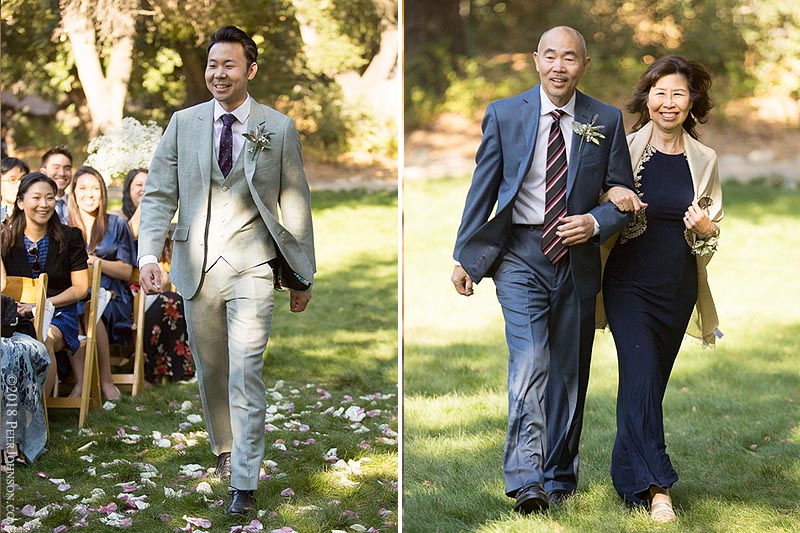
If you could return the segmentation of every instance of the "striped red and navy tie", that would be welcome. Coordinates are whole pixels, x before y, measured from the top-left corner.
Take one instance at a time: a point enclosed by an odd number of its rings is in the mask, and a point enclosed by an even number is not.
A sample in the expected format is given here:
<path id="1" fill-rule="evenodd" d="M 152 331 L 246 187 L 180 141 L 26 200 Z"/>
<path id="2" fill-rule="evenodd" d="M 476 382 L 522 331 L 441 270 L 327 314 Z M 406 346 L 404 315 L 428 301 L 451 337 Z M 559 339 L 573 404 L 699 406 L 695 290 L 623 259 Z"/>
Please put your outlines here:
<path id="1" fill-rule="evenodd" d="M 560 126 L 560 119 L 565 113 L 558 109 L 549 113 L 555 118 L 550 129 L 548 141 L 545 183 L 546 188 L 545 199 L 544 228 L 542 234 L 542 251 L 554 265 L 567 253 L 567 248 L 556 234 L 556 229 L 560 217 L 566 216 L 567 155 L 565 141 Z"/>

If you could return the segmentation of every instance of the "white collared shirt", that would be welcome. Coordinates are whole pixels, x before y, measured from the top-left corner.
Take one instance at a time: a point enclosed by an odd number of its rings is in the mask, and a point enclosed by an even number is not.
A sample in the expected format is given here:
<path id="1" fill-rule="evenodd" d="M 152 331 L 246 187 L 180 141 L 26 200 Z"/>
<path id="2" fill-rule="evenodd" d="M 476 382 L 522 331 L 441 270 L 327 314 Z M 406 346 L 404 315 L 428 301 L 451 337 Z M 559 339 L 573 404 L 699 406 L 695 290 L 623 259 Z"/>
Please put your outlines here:
<path id="1" fill-rule="evenodd" d="M 232 161 L 235 162 L 237 157 L 245 143 L 245 139 L 243 135 L 246 131 L 251 105 L 251 98 L 248 93 L 246 100 L 238 108 L 231 112 L 237 119 L 232 125 L 233 141 L 233 156 Z M 221 116 L 228 113 L 216 99 L 214 105 L 213 139 L 214 145 L 214 154 L 218 157 L 219 152 L 220 138 L 223 126 Z"/>
<path id="2" fill-rule="evenodd" d="M 245 141 L 243 134 L 246 133 L 247 122 L 249 118 L 251 103 L 251 98 L 249 94 L 243 103 L 231 113 L 238 119 L 232 124 L 233 144 L 233 156 L 232 161 L 235 162 L 238 155 L 244 145 Z M 221 119 L 222 115 L 228 113 L 216 99 L 214 105 L 213 139 L 215 159 L 218 159 L 221 131 L 222 133 L 223 123 Z M 139 258 L 138 263 L 140 269 L 147 264 L 153 264 L 158 262 L 158 257 L 151 255 L 146 255 Z"/>
<path id="3" fill-rule="evenodd" d="M 572 128 L 575 112 L 576 94 L 575 92 L 565 106 L 555 107 L 540 85 L 540 116 L 538 124 L 538 131 L 535 143 L 533 159 L 528 173 L 525 177 L 513 209 L 512 223 L 519 224 L 539 225 L 544 223 L 545 193 L 545 179 L 548 136 L 553 119 L 550 112 L 558 108 L 565 113 L 560 120 L 560 127 L 565 140 L 568 166 L 572 142 Z"/>

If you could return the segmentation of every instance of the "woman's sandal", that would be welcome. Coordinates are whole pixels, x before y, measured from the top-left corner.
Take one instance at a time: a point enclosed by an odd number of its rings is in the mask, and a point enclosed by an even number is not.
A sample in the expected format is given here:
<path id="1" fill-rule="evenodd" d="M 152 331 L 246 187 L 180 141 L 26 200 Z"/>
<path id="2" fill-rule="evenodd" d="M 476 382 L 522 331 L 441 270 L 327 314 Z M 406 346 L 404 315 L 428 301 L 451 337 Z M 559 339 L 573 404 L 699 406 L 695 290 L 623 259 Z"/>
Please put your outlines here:
<path id="1" fill-rule="evenodd" d="M 677 518 L 676 514 L 670 501 L 659 501 L 657 502 L 651 502 L 651 519 L 656 522 L 661 523 L 667 523 L 674 522 Z"/>

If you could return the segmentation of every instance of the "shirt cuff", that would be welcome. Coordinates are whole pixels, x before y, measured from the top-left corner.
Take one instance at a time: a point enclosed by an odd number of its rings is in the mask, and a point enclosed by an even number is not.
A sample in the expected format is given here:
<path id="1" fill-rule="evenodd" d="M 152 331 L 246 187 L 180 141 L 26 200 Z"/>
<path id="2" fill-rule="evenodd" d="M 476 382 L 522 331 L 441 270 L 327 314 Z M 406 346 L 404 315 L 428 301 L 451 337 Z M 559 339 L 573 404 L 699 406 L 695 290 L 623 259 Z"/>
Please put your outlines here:
<path id="1" fill-rule="evenodd" d="M 158 263 L 158 259 L 156 256 L 152 255 L 145 255 L 138 259 L 138 266 L 140 270 L 144 266 L 150 264 L 156 264 Z"/>
<path id="2" fill-rule="evenodd" d="M 600 226 L 596 218 L 590 213 L 588 213 L 592 218 L 594 222 L 594 231 L 592 237 L 597 236 L 600 232 Z"/>

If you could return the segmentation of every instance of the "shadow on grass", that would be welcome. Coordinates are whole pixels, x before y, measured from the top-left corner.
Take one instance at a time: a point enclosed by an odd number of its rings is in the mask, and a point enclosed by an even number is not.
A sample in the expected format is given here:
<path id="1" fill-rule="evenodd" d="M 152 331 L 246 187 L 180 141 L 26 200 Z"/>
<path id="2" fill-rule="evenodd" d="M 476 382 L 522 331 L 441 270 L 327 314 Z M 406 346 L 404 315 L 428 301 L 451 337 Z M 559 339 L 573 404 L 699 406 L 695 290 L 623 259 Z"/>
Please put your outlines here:
<path id="1" fill-rule="evenodd" d="M 301 379 L 314 380 L 338 389 L 385 390 L 387 386 L 395 387 L 397 383 L 397 280 L 395 276 L 381 274 L 396 269 L 396 258 L 379 259 L 371 257 L 356 258 L 345 270 L 323 272 L 315 281 L 314 295 L 307 310 L 299 315 L 293 315 L 280 308 L 275 314 L 270 341 L 267 351 L 264 374 L 266 383 L 279 379 Z M 278 295 L 275 306 L 288 306 L 288 298 Z"/>
<path id="2" fill-rule="evenodd" d="M 789 515 L 798 513 L 797 502 L 800 498 L 800 445 L 797 440 L 800 379 L 796 370 L 796 354 L 792 349 L 754 344 L 744 349 L 726 348 L 724 343 L 714 351 L 699 355 L 704 363 L 680 368 L 668 386 L 665 409 L 668 451 L 680 478 L 673 493 L 686 531 L 721 531 L 733 527 L 749 514 L 776 527 L 769 530 L 789 531 Z M 505 409 L 476 413 L 472 404 L 465 402 L 470 411 L 464 423 L 448 420 L 435 428 L 408 415 L 405 419 L 405 522 L 407 531 L 450 530 L 470 531 L 505 523 L 504 531 L 526 531 L 525 527 L 512 527 L 521 518 L 508 514 L 513 502 L 502 495 L 502 449 L 506 422 Z M 599 499 L 580 502 L 581 510 L 568 516 L 562 510 L 551 517 L 562 526 L 574 522 L 577 528 L 595 527 L 608 531 L 608 512 L 622 530 L 626 521 L 642 519 L 623 512 L 608 475 L 614 432 L 615 387 L 590 388 L 582 444 L 581 493 L 600 492 Z M 491 383 L 474 378 L 460 363 L 452 364 L 452 354 L 471 352 L 460 342 L 443 348 L 415 347 L 410 349 L 430 356 L 407 359 L 406 375 L 421 377 L 407 396 L 407 409 L 416 401 L 421 405 L 455 389 L 468 395 L 488 386 L 499 394 L 505 391 L 505 358 L 494 359 Z M 749 338 L 800 339 L 800 324 L 772 327 Z M 422 379 L 429 371 L 452 377 L 451 385 Z M 497 350 L 495 344 L 476 345 L 475 351 L 485 355 Z M 737 509 L 732 515 L 716 511 L 720 504 Z M 698 351 L 684 349 L 679 358 L 698 355 Z M 458 402 L 458 397 L 441 401 Z"/>

